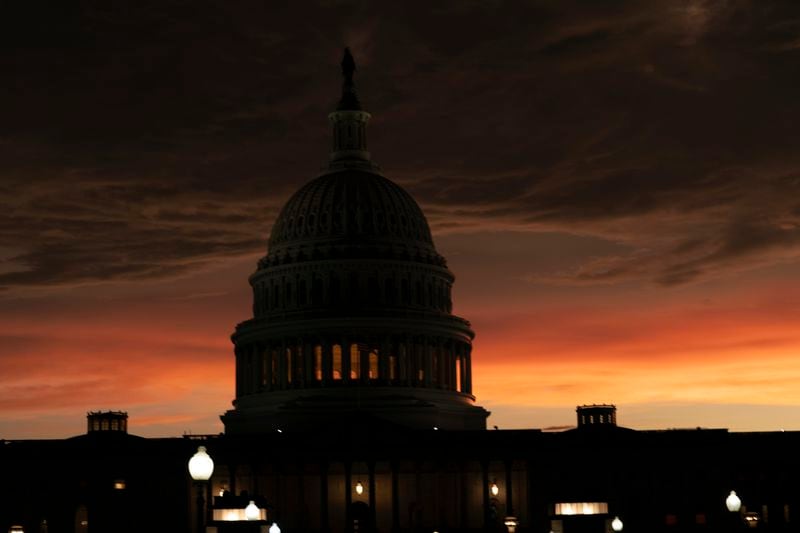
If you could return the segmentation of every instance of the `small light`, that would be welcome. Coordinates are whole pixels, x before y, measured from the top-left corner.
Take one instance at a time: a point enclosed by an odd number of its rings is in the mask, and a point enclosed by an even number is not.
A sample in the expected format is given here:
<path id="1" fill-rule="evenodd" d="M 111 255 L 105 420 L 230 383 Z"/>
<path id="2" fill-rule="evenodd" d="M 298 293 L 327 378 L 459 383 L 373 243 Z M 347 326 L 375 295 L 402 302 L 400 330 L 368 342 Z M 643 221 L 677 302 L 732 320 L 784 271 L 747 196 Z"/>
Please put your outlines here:
<path id="1" fill-rule="evenodd" d="M 493 496 L 497 496 L 499 493 L 499 488 L 496 482 L 496 481 L 492 483 L 490 487 L 490 490 Z"/>
<path id="2" fill-rule="evenodd" d="M 278 433 L 282 433 L 283 432 L 282 429 L 278 428 L 277 431 Z"/>
<path id="3" fill-rule="evenodd" d="M 116 490 L 123 490 L 126 488 L 126 484 L 124 480 L 115 480 L 113 484 L 113 488 Z"/>
<path id="4" fill-rule="evenodd" d="M 355 486 L 355 490 L 358 495 L 359 495 L 363 494 L 364 488 L 361 482 L 359 481 L 358 481 Z"/>
<path id="5" fill-rule="evenodd" d="M 732 490 L 726 499 L 725 502 L 727 509 L 731 512 L 738 512 L 741 507 L 741 499 L 737 496 L 735 491 Z"/>
<path id="6" fill-rule="evenodd" d="M 245 509 L 245 517 L 247 521 L 254 521 L 259 520 L 261 516 L 260 509 L 256 506 L 254 501 L 251 500 Z"/>
<path id="7" fill-rule="evenodd" d="M 20 525 L 12 525 L 9 530 L 9 533 L 24 533 L 24 528 Z"/>
<path id="8" fill-rule="evenodd" d="M 275 521 L 269 529 L 269 533 L 281 533 L 281 530 Z"/>
<path id="9" fill-rule="evenodd" d="M 218 496 L 221 497 L 225 496 L 224 495 L 224 488 L 220 488 L 218 492 Z"/>
<path id="10" fill-rule="evenodd" d="M 507 516 L 504 520 L 504 524 L 507 528 L 508 533 L 515 533 L 519 522 L 517 518 L 513 516 Z"/>
<path id="11" fill-rule="evenodd" d="M 622 531 L 623 529 L 623 523 L 618 516 L 615 516 L 611 523 L 611 527 L 613 531 L 618 532 Z"/>
<path id="12" fill-rule="evenodd" d="M 433 429 L 434 431 L 438 431 L 439 428 L 436 426 L 434 426 Z"/>

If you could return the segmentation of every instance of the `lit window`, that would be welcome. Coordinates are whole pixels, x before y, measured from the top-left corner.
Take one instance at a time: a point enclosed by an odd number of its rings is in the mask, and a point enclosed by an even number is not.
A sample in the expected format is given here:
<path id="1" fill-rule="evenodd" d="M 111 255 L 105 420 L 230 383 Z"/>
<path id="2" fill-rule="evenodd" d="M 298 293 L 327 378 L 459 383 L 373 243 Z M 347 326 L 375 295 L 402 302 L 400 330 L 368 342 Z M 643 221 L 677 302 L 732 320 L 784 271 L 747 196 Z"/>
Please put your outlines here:
<path id="1" fill-rule="evenodd" d="M 455 361 L 456 364 L 455 373 L 456 382 L 455 387 L 457 391 L 462 392 L 461 375 L 461 358 L 457 357 Z"/>
<path id="2" fill-rule="evenodd" d="M 350 348 L 350 380 L 357 380 L 360 375 L 360 352 L 357 344 L 352 344 Z"/>
<path id="3" fill-rule="evenodd" d="M 286 372 L 287 382 L 290 383 L 292 382 L 293 372 L 293 361 L 292 352 L 291 348 L 286 348 Z"/>
<path id="4" fill-rule="evenodd" d="M 332 371 L 334 380 L 342 380 L 342 352 L 340 344 L 334 344 L 332 350 L 333 367 Z"/>
<path id="5" fill-rule="evenodd" d="M 369 379 L 378 379 L 378 355 L 375 350 L 374 350 L 369 353 Z"/>
<path id="6" fill-rule="evenodd" d="M 107 419 L 103 419 L 101 422 L 101 429 L 102 431 L 106 431 L 109 430 L 109 422 Z"/>
<path id="7" fill-rule="evenodd" d="M 555 503 L 555 515 L 587 515 L 608 514 L 608 504 L 605 502 L 572 502 L 568 503 Z"/>
<path id="8" fill-rule="evenodd" d="M 116 490 L 123 490 L 126 488 L 126 484 L 124 480 L 115 480 L 113 484 L 113 488 Z"/>
<path id="9" fill-rule="evenodd" d="M 318 345 L 314 347 L 314 369 L 315 379 L 319 381 L 323 380 L 322 379 L 322 346 Z"/>

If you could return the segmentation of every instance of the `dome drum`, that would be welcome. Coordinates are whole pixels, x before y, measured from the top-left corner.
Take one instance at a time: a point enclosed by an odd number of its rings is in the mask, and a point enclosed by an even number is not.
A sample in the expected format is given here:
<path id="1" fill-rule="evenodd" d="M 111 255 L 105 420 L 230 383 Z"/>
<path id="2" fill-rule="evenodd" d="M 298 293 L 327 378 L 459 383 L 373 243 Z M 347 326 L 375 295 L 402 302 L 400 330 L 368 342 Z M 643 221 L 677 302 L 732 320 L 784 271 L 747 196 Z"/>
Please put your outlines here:
<path id="1" fill-rule="evenodd" d="M 301 310 L 337 309 L 342 312 L 351 311 L 354 307 L 374 313 L 373 309 L 382 308 L 439 311 L 448 314 L 452 311 L 452 274 L 446 268 L 383 260 L 350 261 L 319 261 L 285 267 L 278 267 L 259 270 L 250 279 L 254 294 L 254 314 L 257 318 Z"/>

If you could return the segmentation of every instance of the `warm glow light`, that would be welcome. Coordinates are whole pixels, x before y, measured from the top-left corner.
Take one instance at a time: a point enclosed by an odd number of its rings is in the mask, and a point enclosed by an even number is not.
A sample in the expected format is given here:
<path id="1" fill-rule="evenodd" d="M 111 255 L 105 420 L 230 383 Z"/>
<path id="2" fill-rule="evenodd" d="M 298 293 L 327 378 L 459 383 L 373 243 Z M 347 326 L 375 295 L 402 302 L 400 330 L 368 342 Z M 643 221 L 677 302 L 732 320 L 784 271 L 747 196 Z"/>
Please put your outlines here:
<path id="1" fill-rule="evenodd" d="M 612 521 L 611 524 L 612 531 L 619 532 L 623 530 L 623 524 L 619 517 L 615 517 Z"/>
<path id="2" fill-rule="evenodd" d="M 210 456 L 206 452 L 206 448 L 203 446 L 199 446 L 197 451 L 189 461 L 188 466 L 191 477 L 196 481 L 207 481 L 213 473 L 214 467 L 214 463 Z"/>
<path id="3" fill-rule="evenodd" d="M 363 493 L 364 489 L 364 488 L 361 482 L 357 482 L 355 486 L 355 490 L 358 495 L 360 495 Z"/>
<path id="4" fill-rule="evenodd" d="M 513 516 L 507 516 L 504 520 L 504 525 L 506 526 L 509 533 L 516 533 L 516 528 L 518 524 L 518 519 Z"/>
<path id="5" fill-rule="evenodd" d="M 731 512 L 738 512 L 741 507 L 741 499 L 737 496 L 735 491 L 731 491 L 727 498 L 726 498 L 725 502 L 727 509 Z"/>
<path id="6" fill-rule="evenodd" d="M 261 514 L 260 509 L 256 506 L 254 501 L 251 500 L 245 509 L 245 516 L 246 520 L 251 521 L 259 520 L 261 518 Z"/>
<path id="7" fill-rule="evenodd" d="M 269 529 L 269 533 L 280 533 L 281 531 L 277 523 L 273 523 L 271 527 Z"/>
<path id="8" fill-rule="evenodd" d="M 9 528 L 9 533 L 24 533 L 24 530 L 22 526 L 18 525 L 12 525 L 10 529 Z"/>
<path id="9" fill-rule="evenodd" d="M 566 503 L 555 503 L 555 515 L 585 515 L 608 514 L 608 504 L 605 502 L 580 502 L 576 503 L 572 502 Z"/>
<path id="10" fill-rule="evenodd" d="M 499 493 L 499 488 L 496 482 L 493 482 L 490 487 L 490 490 L 493 496 L 497 496 Z"/>
<path id="11" fill-rule="evenodd" d="M 124 480 L 115 480 L 113 484 L 113 488 L 116 490 L 123 490 L 126 488 L 126 484 Z"/>
<path id="12" fill-rule="evenodd" d="M 223 521 L 227 522 L 255 520 L 266 520 L 267 516 L 266 509 L 259 508 L 254 505 L 256 511 L 250 510 L 254 518 L 248 518 L 248 508 L 242 508 L 214 509 L 212 514 L 214 521 Z"/>

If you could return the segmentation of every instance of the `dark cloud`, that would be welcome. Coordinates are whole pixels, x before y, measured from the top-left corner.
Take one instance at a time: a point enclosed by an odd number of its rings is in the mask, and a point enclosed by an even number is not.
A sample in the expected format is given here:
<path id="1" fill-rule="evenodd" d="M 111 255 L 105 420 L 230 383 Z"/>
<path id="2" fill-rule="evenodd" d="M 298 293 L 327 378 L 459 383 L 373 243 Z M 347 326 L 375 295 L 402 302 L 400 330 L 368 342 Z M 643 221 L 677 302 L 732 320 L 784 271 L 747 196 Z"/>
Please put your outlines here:
<path id="1" fill-rule="evenodd" d="M 713 1 L 605 2 L 454 2 L 445 4 L 328 2 L 278 7 L 261 2 L 167 1 L 127 4 L 67 1 L 55 11 L 33 1 L 8 9 L 0 23 L 0 164 L 0 287 L 178 276 L 220 259 L 263 251 L 271 222 L 290 193 L 320 170 L 329 147 L 326 115 L 337 99 L 339 50 L 346 43 L 355 49 L 362 102 L 374 114 L 370 149 L 389 176 L 406 186 L 420 201 L 438 233 L 489 227 L 594 235 L 631 248 L 631 254 L 595 258 L 576 269 L 535 278 L 540 281 L 609 282 L 635 278 L 670 285 L 798 258 L 800 215 L 796 148 L 800 139 L 800 101 L 795 97 L 800 75 L 800 7 L 794 2 Z"/>

